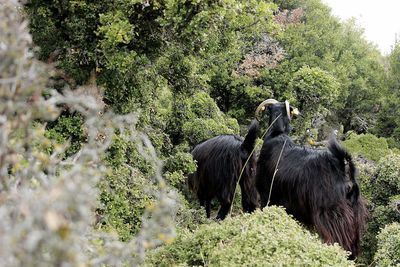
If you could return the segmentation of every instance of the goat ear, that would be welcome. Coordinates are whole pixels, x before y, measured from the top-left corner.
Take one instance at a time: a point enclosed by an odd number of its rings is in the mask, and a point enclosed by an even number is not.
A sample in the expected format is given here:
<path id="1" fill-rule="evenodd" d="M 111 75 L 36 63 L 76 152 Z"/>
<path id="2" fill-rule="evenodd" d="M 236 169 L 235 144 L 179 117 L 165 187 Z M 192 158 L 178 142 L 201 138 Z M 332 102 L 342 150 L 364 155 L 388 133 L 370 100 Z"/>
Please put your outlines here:
<path id="1" fill-rule="evenodd" d="M 300 115 L 300 113 L 298 109 L 294 107 L 290 106 L 290 112 L 292 116 L 296 116 Z"/>
<path id="2" fill-rule="evenodd" d="M 298 116 L 300 113 L 298 109 L 290 105 L 288 101 L 286 99 L 285 103 L 286 111 L 289 118 L 289 121 L 292 117 L 293 116 Z"/>

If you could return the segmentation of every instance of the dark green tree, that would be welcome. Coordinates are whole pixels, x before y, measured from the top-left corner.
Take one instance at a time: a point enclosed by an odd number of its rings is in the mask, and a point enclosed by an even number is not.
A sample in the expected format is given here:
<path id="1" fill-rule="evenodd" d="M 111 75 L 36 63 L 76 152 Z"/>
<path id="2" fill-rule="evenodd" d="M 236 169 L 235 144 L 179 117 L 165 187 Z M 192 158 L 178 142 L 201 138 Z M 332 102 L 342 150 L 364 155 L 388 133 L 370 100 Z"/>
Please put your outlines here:
<path id="1" fill-rule="evenodd" d="M 379 115 L 377 127 L 374 130 L 377 134 L 389 138 L 389 145 L 392 147 L 400 148 L 400 113 L 399 109 L 400 101 L 400 92 L 399 94 L 400 86 L 400 42 L 396 42 L 393 49 L 387 58 L 388 66 L 388 73 L 387 80 L 388 90 L 386 96 L 383 101 L 384 103 Z"/>
<path id="2" fill-rule="evenodd" d="M 259 82 L 271 89 L 276 99 L 282 100 L 286 98 L 291 84 L 296 84 L 295 74 L 301 69 L 305 67 L 321 69 L 337 81 L 339 94 L 334 102 L 321 104 L 321 107 L 329 110 L 340 123 L 344 125 L 344 131 L 353 130 L 363 132 L 375 125 L 378 110 L 381 105 L 381 100 L 384 93 L 384 70 L 382 58 L 376 48 L 362 37 L 362 32 L 353 21 L 342 23 L 330 13 L 330 9 L 319 0 L 296 0 L 283 3 L 276 1 L 283 7 L 277 17 L 279 22 L 285 30 L 276 38 L 286 52 L 285 58 L 276 68 L 263 70 Z M 302 97 L 306 99 L 313 96 L 306 95 L 308 92 L 315 93 L 308 90 Z M 303 103 L 312 107 L 313 101 Z"/>

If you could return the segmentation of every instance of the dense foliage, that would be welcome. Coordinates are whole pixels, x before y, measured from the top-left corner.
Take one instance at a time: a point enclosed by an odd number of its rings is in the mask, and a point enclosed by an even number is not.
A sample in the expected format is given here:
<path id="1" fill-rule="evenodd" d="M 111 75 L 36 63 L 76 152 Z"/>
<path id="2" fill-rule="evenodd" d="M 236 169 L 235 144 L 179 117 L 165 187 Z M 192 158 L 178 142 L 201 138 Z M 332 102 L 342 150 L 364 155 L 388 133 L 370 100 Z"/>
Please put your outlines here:
<path id="1" fill-rule="evenodd" d="M 314 96 L 326 94 L 320 100 L 326 102 L 321 106 L 337 116 L 345 131 L 352 130 L 363 132 L 374 125 L 377 110 L 379 106 L 381 97 L 385 91 L 384 82 L 385 72 L 380 56 L 377 50 L 362 38 L 362 33 L 352 21 L 342 23 L 336 18 L 330 14 L 330 9 L 318 0 L 295 0 L 291 1 L 276 1 L 284 8 L 290 9 L 279 17 L 280 23 L 284 25 L 285 31 L 277 38 L 286 51 L 286 57 L 277 68 L 263 71 L 260 78 L 263 84 L 273 89 L 274 95 L 279 99 L 287 97 L 287 93 L 294 94 L 287 89 L 298 77 L 298 71 L 303 68 L 303 76 L 306 71 L 305 67 L 312 68 L 318 68 L 324 71 L 324 76 L 314 81 L 311 77 L 317 77 L 309 72 L 307 79 L 301 79 L 308 84 L 305 88 L 315 87 L 310 96 L 306 95 L 301 98 L 313 100 Z M 317 109 L 312 103 L 306 103 L 306 109 Z M 325 101 L 338 94 L 336 101 L 330 102 Z M 310 125 L 313 121 L 307 120 L 301 123 Z M 325 79 L 327 83 L 319 83 Z M 307 117 L 314 115 L 306 113 Z"/>
<path id="2" fill-rule="evenodd" d="M 66 90 L 61 94 L 51 89 L 45 90 L 46 76 L 46 67 L 33 58 L 31 51 L 31 37 L 28 32 L 27 25 L 20 17 L 18 1 L 8 1 L 0 5 L 0 38 L 1 42 L 0 55 L 0 112 L 1 116 L 0 131 L 0 212 L 1 216 L 0 227 L 0 257 L 2 266 L 80 266 L 84 265 L 99 266 L 109 265 L 113 266 L 125 264 L 136 265 L 143 259 L 145 248 L 162 244 L 174 237 L 173 217 L 175 216 L 176 198 L 166 188 L 160 172 L 160 163 L 148 138 L 135 128 L 137 118 L 134 114 L 119 116 L 110 111 L 104 110 L 94 97 L 75 91 Z M 154 200 L 153 208 L 136 215 L 142 218 L 142 227 L 135 239 L 128 243 L 118 242 L 118 236 L 97 230 L 93 227 L 97 218 L 94 211 L 98 205 L 99 191 L 96 184 L 103 181 L 109 169 L 105 161 L 106 151 L 112 142 L 112 138 L 117 131 L 128 142 L 132 142 L 140 153 L 140 157 L 148 160 L 154 169 L 154 179 L 147 177 L 147 184 L 153 183 L 156 190 L 150 191 L 150 187 L 146 186 Z M 55 126 L 52 131 L 45 132 L 45 123 L 58 117 L 65 106 L 79 115 L 82 126 L 62 116 L 59 124 L 86 137 L 78 146 L 72 146 L 58 138 L 48 139 L 63 133 Z M 140 178 L 140 170 L 132 169 L 131 179 Z"/>
<path id="3" fill-rule="evenodd" d="M 377 249 L 378 235 L 381 230 L 388 224 L 395 222 L 400 222 L 400 214 L 399 210 L 400 206 L 400 156 L 397 154 L 390 154 L 380 159 L 378 166 L 363 166 L 361 174 L 362 192 L 367 199 L 370 207 L 370 211 L 367 229 L 363 239 L 363 253 L 359 262 L 366 263 L 364 264 L 371 262 Z"/>
<path id="4" fill-rule="evenodd" d="M 368 133 L 366 134 L 362 134 L 358 135 L 353 132 L 348 135 L 347 139 L 343 142 L 345 147 L 351 151 L 354 156 L 361 156 L 368 160 L 372 160 L 377 162 L 383 157 L 389 153 L 389 149 L 387 141 L 385 138 L 376 136 Z"/>
<path id="5" fill-rule="evenodd" d="M 180 233 L 175 242 L 152 253 L 146 262 L 146 266 L 250 266 L 302 266 L 306 265 L 315 266 L 353 266 L 352 262 L 346 260 L 346 253 L 336 245 L 330 246 L 321 243 L 318 237 L 305 230 L 281 208 L 269 207 L 261 211 L 257 211 L 250 215 L 248 214 L 227 219 L 220 223 L 214 223 L 202 226 L 194 233 L 186 231 Z"/>
<path id="6" fill-rule="evenodd" d="M 400 223 L 394 223 L 393 224 L 387 225 L 381 232 L 378 236 L 378 249 L 375 255 L 374 260 L 377 266 L 400 266 Z"/>
<path id="7" fill-rule="evenodd" d="M 400 72 L 400 42 L 396 42 L 392 51 L 388 57 L 388 65 L 389 67 L 387 83 L 388 85 L 388 96 L 385 100 L 384 104 L 378 118 L 378 123 L 375 130 L 378 134 L 389 138 L 389 143 L 391 147 L 400 148 L 400 131 L 399 110 L 398 108 L 399 104 Z"/>
<path id="8" fill-rule="evenodd" d="M 219 134 L 245 134 L 256 107 L 265 98 L 287 99 L 300 110 L 302 116 L 291 122 L 299 141 L 307 128 L 312 128 L 316 141 L 323 141 L 333 129 L 339 130 L 338 136 L 357 160 L 360 171 L 361 190 L 368 203 L 370 215 L 359 263 L 386 266 L 397 264 L 400 181 L 400 113 L 400 43 L 394 44 L 392 52 L 386 58 L 364 38 L 355 21 L 340 22 L 320 0 L 221 0 L 217 1 L 173 0 L 48 1 L 44 0 L 27 0 L 21 9 L 14 0 L 6 0 L 0 7 L 0 137 L 0 209 L 2 216 L 0 242 L 0 257 L 6 265 L 21 265 L 138 264 L 145 251 L 164 244 L 170 244 L 152 252 L 146 264 L 185 265 L 289 265 L 353 265 L 338 246 L 326 246 L 277 207 L 250 215 L 240 215 L 240 191 L 235 197 L 233 216 L 221 224 L 209 221 L 187 188 L 186 176 L 197 168 L 189 152 L 199 142 Z M 29 35 L 20 15 L 29 20 Z M 179 234 L 174 243 L 173 223 Z"/>

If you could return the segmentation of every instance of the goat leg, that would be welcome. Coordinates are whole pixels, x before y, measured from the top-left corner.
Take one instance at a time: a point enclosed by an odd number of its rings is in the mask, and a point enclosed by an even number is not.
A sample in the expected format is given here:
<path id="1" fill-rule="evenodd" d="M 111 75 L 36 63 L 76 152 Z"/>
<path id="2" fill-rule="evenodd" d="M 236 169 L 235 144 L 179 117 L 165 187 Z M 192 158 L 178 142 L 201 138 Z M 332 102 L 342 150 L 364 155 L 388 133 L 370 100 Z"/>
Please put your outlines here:
<path id="1" fill-rule="evenodd" d="M 226 216 L 229 212 L 232 204 L 232 200 L 230 201 L 224 200 L 226 201 L 220 201 L 221 205 L 220 210 L 219 208 L 218 214 L 216 218 L 218 220 L 224 220 Z"/>

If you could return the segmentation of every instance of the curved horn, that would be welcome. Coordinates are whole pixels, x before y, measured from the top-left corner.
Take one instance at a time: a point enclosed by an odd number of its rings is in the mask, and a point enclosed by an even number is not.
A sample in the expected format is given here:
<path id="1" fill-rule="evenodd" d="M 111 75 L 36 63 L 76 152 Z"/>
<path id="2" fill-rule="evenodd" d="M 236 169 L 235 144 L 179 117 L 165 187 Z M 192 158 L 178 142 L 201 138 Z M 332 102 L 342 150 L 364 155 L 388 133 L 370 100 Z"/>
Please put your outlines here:
<path id="1" fill-rule="evenodd" d="M 268 100 L 264 100 L 257 108 L 255 114 L 257 118 L 259 112 L 265 109 L 265 105 L 266 106 L 274 104 L 279 103 L 277 100 L 273 99 L 266 99 Z"/>
<path id="2" fill-rule="evenodd" d="M 291 119 L 290 106 L 288 101 L 286 100 L 285 99 L 285 104 L 287 115 L 289 119 L 290 121 Z"/>
<path id="3" fill-rule="evenodd" d="M 292 106 L 290 106 L 288 101 L 286 99 L 285 104 L 286 110 L 289 120 L 291 120 L 292 116 L 296 116 L 300 115 L 300 113 L 298 109 Z M 292 111 L 290 111 L 290 108 L 292 108 Z"/>

